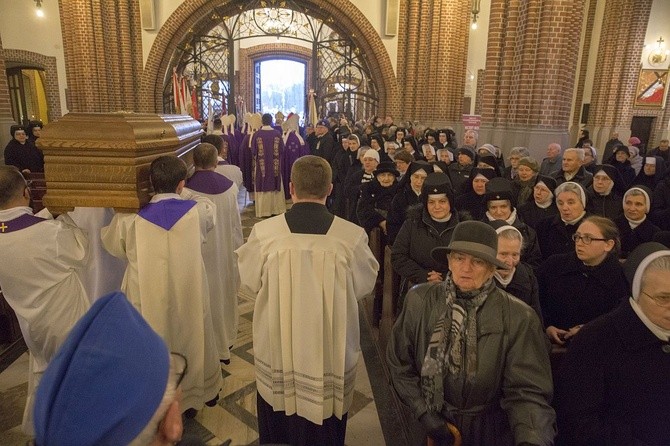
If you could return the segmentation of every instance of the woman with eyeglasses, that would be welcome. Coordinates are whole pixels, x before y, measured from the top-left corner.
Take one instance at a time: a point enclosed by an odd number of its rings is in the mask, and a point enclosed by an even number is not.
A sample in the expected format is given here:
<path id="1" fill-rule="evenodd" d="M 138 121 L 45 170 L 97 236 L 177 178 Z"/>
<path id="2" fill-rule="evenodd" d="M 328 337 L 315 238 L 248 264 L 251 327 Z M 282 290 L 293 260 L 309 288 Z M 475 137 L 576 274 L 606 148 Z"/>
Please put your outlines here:
<path id="1" fill-rule="evenodd" d="M 586 325 L 569 348 L 555 380 L 555 404 L 557 408 L 559 439 L 556 444 L 583 445 L 667 445 L 670 438 L 670 386 L 667 381 L 670 376 L 670 250 L 658 243 L 644 243 L 633 251 L 624 265 L 625 274 L 632 288 L 631 296 L 613 311 Z"/>
<path id="2" fill-rule="evenodd" d="M 572 237 L 574 242 L 574 251 L 552 256 L 541 265 L 537 272 L 539 287 L 540 304 L 543 311 L 546 333 L 552 343 L 563 346 L 578 332 L 582 325 L 611 310 L 627 296 L 628 288 L 618 256 L 620 246 L 618 229 L 612 221 L 604 217 L 592 216 L 587 218 L 581 223 Z"/>

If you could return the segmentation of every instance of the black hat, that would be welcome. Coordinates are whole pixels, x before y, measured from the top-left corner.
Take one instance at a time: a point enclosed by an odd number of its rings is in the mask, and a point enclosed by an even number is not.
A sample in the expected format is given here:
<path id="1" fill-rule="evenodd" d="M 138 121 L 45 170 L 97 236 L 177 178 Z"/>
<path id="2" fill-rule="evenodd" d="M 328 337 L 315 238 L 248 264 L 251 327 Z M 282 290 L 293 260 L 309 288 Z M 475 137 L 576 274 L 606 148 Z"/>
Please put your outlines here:
<path id="1" fill-rule="evenodd" d="M 457 150 L 457 156 L 461 154 L 465 154 L 467 156 L 473 161 L 475 160 L 475 156 L 474 152 L 470 149 L 466 147 L 462 147 L 458 149 Z"/>
<path id="2" fill-rule="evenodd" d="M 625 152 L 628 157 L 630 157 L 630 151 L 628 147 L 624 145 L 618 145 L 614 150 L 613 154 L 616 155 L 617 152 Z"/>
<path id="3" fill-rule="evenodd" d="M 593 171 L 595 177 L 600 171 L 603 171 L 615 184 L 620 182 L 621 178 L 619 171 L 613 166 L 608 164 L 604 164 L 600 165 L 596 165 Z"/>
<path id="4" fill-rule="evenodd" d="M 29 132 L 27 132 L 25 127 L 20 125 L 12 125 L 10 128 L 10 134 L 13 138 L 15 133 L 18 130 L 22 130 L 27 133 Z"/>
<path id="5" fill-rule="evenodd" d="M 410 176 L 417 171 L 422 169 L 428 174 L 433 173 L 434 171 L 433 165 L 427 162 L 422 160 L 412 161 L 408 168 L 405 176 Z"/>
<path id="6" fill-rule="evenodd" d="M 394 163 L 390 162 L 386 161 L 388 162 L 383 162 L 379 163 L 373 173 L 375 177 L 380 174 L 383 173 L 390 173 L 397 177 L 399 176 L 399 173 Z"/>
<path id="7" fill-rule="evenodd" d="M 659 257 L 666 256 L 670 256 L 670 250 L 663 244 L 656 242 L 647 242 L 637 246 L 628 257 L 623 266 L 625 276 L 631 288 L 632 297 L 636 299 L 639 295 L 642 276 L 650 262 Z"/>
<path id="8" fill-rule="evenodd" d="M 495 170 L 498 168 L 498 164 L 497 160 L 493 155 L 487 154 L 485 155 L 480 155 L 478 158 L 478 163 L 484 163 L 490 166 Z"/>
<path id="9" fill-rule="evenodd" d="M 505 178 L 495 177 L 486 183 L 486 201 L 499 200 L 509 200 L 512 207 L 514 207 L 516 200 L 512 188 L 512 183 Z"/>
<path id="10" fill-rule="evenodd" d="M 556 180 L 552 177 L 547 176 L 539 174 L 536 177 L 535 185 L 536 185 L 540 182 L 544 183 L 544 184 L 551 192 L 553 194 L 557 186 L 557 184 Z"/>
<path id="11" fill-rule="evenodd" d="M 466 253 L 482 259 L 502 269 L 509 269 L 505 264 L 497 259 L 498 238 L 495 229 L 486 223 L 479 221 L 470 220 L 458 223 L 454 229 L 450 243 L 447 247 L 436 247 L 432 249 L 431 256 L 434 260 L 443 264 L 448 264 L 447 254 L 453 251 Z"/>
<path id="12" fill-rule="evenodd" d="M 423 184 L 421 194 L 421 199 L 425 207 L 429 195 L 434 194 L 446 194 L 450 204 L 453 207 L 455 201 L 453 188 L 449 176 L 444 173 L 435 172 L 429 174 Z"/>

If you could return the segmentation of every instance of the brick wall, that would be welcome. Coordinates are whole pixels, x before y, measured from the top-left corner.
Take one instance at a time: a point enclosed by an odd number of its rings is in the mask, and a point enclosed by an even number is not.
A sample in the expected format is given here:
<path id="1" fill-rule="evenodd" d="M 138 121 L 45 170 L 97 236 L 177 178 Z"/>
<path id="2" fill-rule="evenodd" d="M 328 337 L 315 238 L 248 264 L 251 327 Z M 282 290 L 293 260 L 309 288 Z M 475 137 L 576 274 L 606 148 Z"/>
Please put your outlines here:
<path id="1" fill-rule="evenodd" d="M 474 113 L 476 115 L 481 115 L 482 111 L 482 97 L 484 89 L 485 74 L 485 70 L 481 69 L 477 71 L 476 90 L 476 95 Z"/>
<path id="2" fill-rule="evenodd" d="M 50 122 L 62 116 L 56 58 L 29 51 L 22 50 L 4 49 L 4 59 L 6 63 L 10 62 L 16 66 L 25 66 L 44 70 L 44 84 L 46 96 L 48 112 L 48 119 Z M 2 81 L 6 84 L 6 76 Z M 5 73 L 3 68 L 2 73 Z"/>
<path id="3" fill-rule="evenodd" d="M 401 105 L 399 120 L 416 119 L 428 125 L 436 125 L 446 123 L 453 124 L 461 121 L 466 74 L 470 16 L 470 0 L 446 0 L 438 2 L 405 0 L 400 3 L 400 23 L 398 39 L 398 82 L 401 88 Z"/>
<path id="4" fill-rule="evenodd" d="M 492 0 L 491 9 L 485 80 L 482 102 L 482 125 L 503 128 L 531 128 L 545 130 L 568 130 L 582 20 L 583 0 Z"/>
<path id="5" fill-rule="evenodd" d="M 68 82 L 68 109 L 73 112 L 105 112 L 121 110 L 136 111 L 140 109 L 140 97 L 142 70 L 142 54 L 139 1 L 133 0 L 121 0 L 100 2 L 96 0 L 60 0 L 59 5 L 62 29 L 66 71 Z"/>
<path id="6" fill-rule="evenodd" d="M 12 119 L 11 107 L 10 103 L 8 86 L 6 74 L 5 55 L 5 51 L 3 50 L 1 36 L 0 38 L 0 118 L 6 118 Z"/>
<path id="7" fill-rule="evenodd" d="M 586 22 L 586 28 L 584 32 L 584 40 L 582 46 L 582 55 L 580 59 L 578 77 L 576 89 L 577 89 L 573 111 L 573 117 L 572 124 L 576 126 L 580 125 L 581 119 L 582 106 L 584 102 L 584 87 L 586 79 L 589 57 L 591 53 L 593 34 L 592 32 L 595 20 L 595 13 L 598 0 L 589 0 Z"/>
<path id="8" fill-rule="evenodd" d="M 656 117 L 649 147 L 657 145 L 663 130 L 667 129 L 670 116 L 668 109 L 654 109 L 634 106 L 645 34 L 653 0 L 608 0 L 603 20 L 594 85 L 590 108 L 588 126 L 629 130 L 633 116 L 651 116 Z M 627 138 L 626 134 L 620 134 L 621 138 Z"/>
<path id="9" fill-rule="evenodd" d="M 166 21 L 159 31 L 150 52 L 142 75 L 140 97 L 140 110 L 148 112 L 161 112 L 163 91 L 166 80 L 166 75 L 171 69 L 179 44 L 188 32 L 210 18 L 214 8 L 219 16 L 230 16 L 235 14 L 248 3 L 244 0 L 185 0 Z M 398 115 L 400 108 L 400 91 L 389 56 L 380 37 L 364 15 L 349 0 L 297 0 L 294 2 L 310 15 L 325 20 L 333 19 L 329 23 L 339 34 L 349 36 L 360 50 L 367 62 L 371 75 L 379 88 L 379 113 Z"/>

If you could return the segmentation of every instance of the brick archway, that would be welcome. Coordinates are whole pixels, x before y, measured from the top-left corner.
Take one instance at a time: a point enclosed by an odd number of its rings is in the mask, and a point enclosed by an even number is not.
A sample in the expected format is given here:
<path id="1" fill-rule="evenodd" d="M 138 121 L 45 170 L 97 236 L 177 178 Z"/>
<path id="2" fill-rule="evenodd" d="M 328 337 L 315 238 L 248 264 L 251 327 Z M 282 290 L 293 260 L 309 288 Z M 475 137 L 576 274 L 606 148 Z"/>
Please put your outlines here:
<path id="1" fill-rule="evenodd" d="M 10 49 L 4 48 L 3 51 L 5 64 L 8 68 L 17 66 L 29 68 L 34 68 L 43 70 L 45 75 L 45 89 L 47 104 L 47 114 L 50 122 L 62 116 L 56 58 L 25 50 Z"/>
<path id="2" fill-rule="evenodd" d="M 167 78 L 172 56 L 176 52 L 178 43 L 200 20 L 207 20 L 214 7 L 223 15 L 234 15 L 246 2 L 242 0 L 185 0 L 168 19 L 161 28 L 150 51 L 142 78 L 142 96 L 140 103 L 144 112 L 162 112 L 163 88 Z M 339 23 L 340 28 L 349 36 L 365 56 L 371 75 L 377 84 L 379 91 L 378 114 L 387 114 L 398 115 L 400 108 L 400 90 L 392 66 L 390 58 L 378 34 L 364 15 L 349 0 L 296 0 L 296 3 L 309 9 L 310 14 L 321 18 L 344 17 L 348 19 Z"/>

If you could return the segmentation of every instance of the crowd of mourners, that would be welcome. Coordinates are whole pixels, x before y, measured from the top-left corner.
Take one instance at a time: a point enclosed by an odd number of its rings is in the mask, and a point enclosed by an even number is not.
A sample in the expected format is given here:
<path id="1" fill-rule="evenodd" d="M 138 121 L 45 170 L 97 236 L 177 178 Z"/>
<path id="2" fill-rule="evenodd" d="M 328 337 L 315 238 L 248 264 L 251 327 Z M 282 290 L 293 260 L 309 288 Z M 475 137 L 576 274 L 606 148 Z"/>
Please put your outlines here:
<path id="1" fill-rule="evenodd" d="M 283 115 L 272 124 L 246 119 L 242 126 L 216 120 L 214 132 L 224 140 L 220 155 L 241 169 L 243 183 L 252 198 L 260 175 L 274 168 L 275 190 L 288 198 L 290 164 L 305 153 L 323 157 L 331 166 L 333 188 L 326 205 L 333 214 L 359 225 L 379 239 L 379 258 L 389 246 L 394 277 L 393 298 L 396 320 L 386 355 L 395 391 L 423 425 L 434 444 L 453 444 L 462 434 L 464 444 L 598 444 L 653 445 L 670 444 L 670 291 L 670 147 L 666 138 L 655 148 L 646 151 L 637 137 L 624 142 L 614 132 L 602 150 L 595 149 L 586 129 L 573 148 L 550 143 L 542 160 L 533 158 L 527 147 L 512 147 L 505 158 L 502 148 L 479 140 L 476 130 L 466 130 L 460 140 L 452 128 L 432 129 L 409 123 L 397 125 L 390 116 L 352 124 L 345 116 L 327 118 L 300 130 L 294 116 L 282 125 Z M 271 126 L 283 135 L 283 143 L 267 166 L 261 164 L 248 134 Z M 18 128 L 10 145 L 25 144 L 26 136 Z M 382 314 L 379 295 L 375 300 L 375 318 Z M 12 147 L 7 146 L 4 162 L 11 164 Z M 35 171 L 31 166 L 16 165 L 21 171 Z"/>
<path id="2" fill-rule="evenodd" d="M 563 148 L 557 143 L 548 144 L 545 159 L 534 159 L 527 147 L 512 147 L 506 159 L 501 148 L 478 139 L 477 131 L 467 129 L 459 140 L 452 128 L 433 129 L 407 123 L 398 125 L 389 117 L 354 123 L 342 116 L 320 120 L 315 126 L 307 125 L 302 135 L 309 153 L 325 158 L 333 169 L 333 190 L 327 205 L 333 213 L 377 234 L 381 242 L 380 261 L 386 245 L 390 247 L 394 280 L 394 305 L 397 319 L 387 356 L 394 385 L 401 399 L 414 411 L 434 441 L 449 445 L 454 438 L 444 427 L 444 419 L 453 420 L 474 444 L 545 444 L 556 432 L 520 440 L 519 425 L 550 426 L 552 418 L 543 416 L 556 389 L 552 404 L 557 409 L 559 444 L 670 444 L 670 423 L 649 423 L 650 418 L 670 415 L 670 387 L 664 378 L 670 370 L 670 260 L 670 172 L 668 139 L 652 150 L 644 150 L 637 136 L 623 143 L 614 132 L 602 150 L 595 149 L 586 129 L 574 147 Z M 448 321 L 438 325 L 435 307 L 423 308 L 430 299 L 430 286 L 414 287 L 420 284 L 434 284 L 447 290 L 455 283 L 451 256 L 447 262 L 436 250 L 452 251 L 454 232 L 460 223 L 476 221 L 490 226 L 498 236 L 491 286 L 526 303 L 537 317 L 547 352 L 538 353 L 529 339 L 519 354 L 529 356 L 515 368 L 502 366 L 511 359 L 498 351 L 490 354 L 498 358 L 497 370 L 478 379 L 467 373 L 451 384 L 455 402 L 435 420 L 427 403 L 426 367 L 431 341 L 448 358 L 451 344 L 440 344 L 434 326 L 453 331 L 453 309 L 464 291 L 456 282 L 454 304 L 449 304 Z M 543 393 L 546 405 L 527 406 L 515 400 L 513 388 L 524 373 L 534 392 Z M 640 252 L 665 252 L 665 262 L 642 261 L 644 256 L 625 262 L 640 246 Z M 553 369 L 533 368 L 532 363 L 550 351 Z M 251 169 L 241 166 L 249 192 L 253 192 Z M 405 305 L 414 289 L 421 306 Z M 591 337 L 577 335 L 593 320 L 593 328 Z M 655 294 L 642 288 L 659 279 Z M 507 418 L 503 420 L 492 405 L 507 409 Z M 376 321 L 382 309 L 379 294 L 375 302 Z M 462 339 L 462 349 L 479 348 Z M 505 349 L 504 342 L 495 337 L 496 348 Z M 504 439 L 511 427 L 516 440 Z M 240 145 L 238 158 L 244 158 L 244 145 Z M 276 128 L 281 132 L 281 115 Z M 501 327 L 489 327 L 495 334 Z"/>

